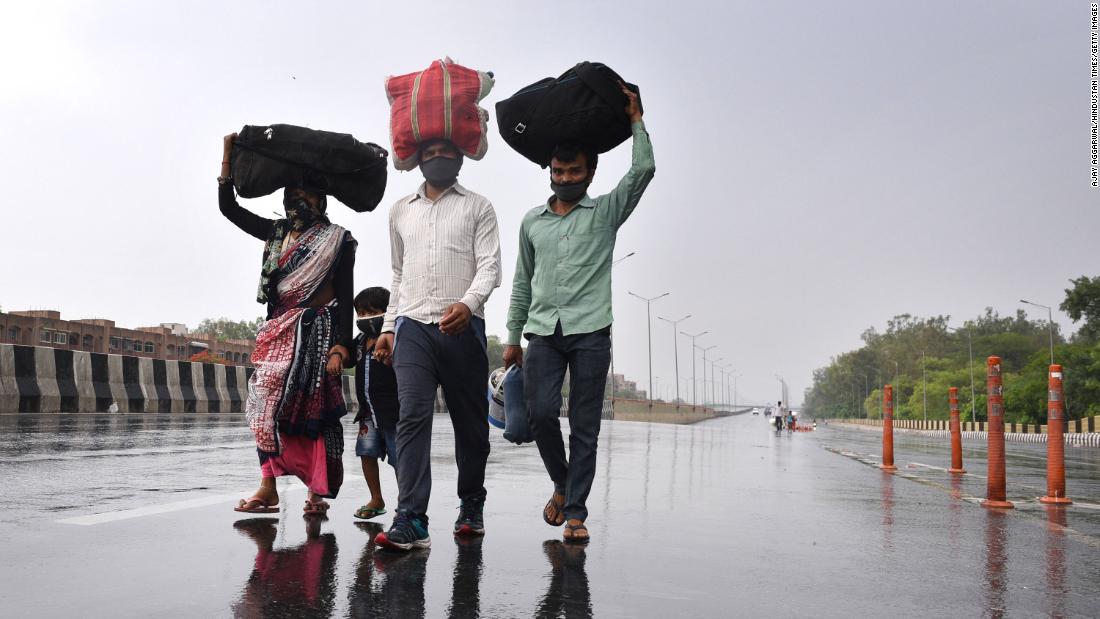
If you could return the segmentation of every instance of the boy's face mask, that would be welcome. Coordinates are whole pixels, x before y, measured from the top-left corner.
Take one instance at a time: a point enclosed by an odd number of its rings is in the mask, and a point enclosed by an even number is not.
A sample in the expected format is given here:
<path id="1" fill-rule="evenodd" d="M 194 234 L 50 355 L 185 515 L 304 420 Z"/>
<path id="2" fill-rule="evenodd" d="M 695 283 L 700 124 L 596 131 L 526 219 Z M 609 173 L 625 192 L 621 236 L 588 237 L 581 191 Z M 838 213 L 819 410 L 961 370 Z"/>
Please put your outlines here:
<path id="1" fill-rule="evenodd" d="M 367 339 L 375 339 L 380 335 L 384 320 L 384 315 L 379 315 L 357 319 L 357 326 Z"/>

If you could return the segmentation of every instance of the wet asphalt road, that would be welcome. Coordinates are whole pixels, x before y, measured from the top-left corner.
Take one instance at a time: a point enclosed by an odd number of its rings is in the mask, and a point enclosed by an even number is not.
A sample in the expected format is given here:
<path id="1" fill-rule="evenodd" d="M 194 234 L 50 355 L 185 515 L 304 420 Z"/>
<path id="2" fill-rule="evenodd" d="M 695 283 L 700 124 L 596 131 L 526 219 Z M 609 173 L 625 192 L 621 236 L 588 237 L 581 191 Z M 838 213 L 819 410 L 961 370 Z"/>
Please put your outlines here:
<path id="1" fill-rule="evenodd" d="M 357 522 L 350 515 L 366 498 L 348 431 L 347 480 L 326 521 L 309 523 L 299 514 L 306 492 L 297 480 L 280 480 L 283 511 L 270 517 L 245 517 L 230 508 L 256 486 L 258 469 L 249 433 L 240 419 L 230 417 L 40 416 L 0 416 L 0 468 L 11 491 L 0 516 L 0 616 L 577 617 L 1100 616 L 1100 450 L 1067 449 L 1069 495 L 1079 503 L 1067 509 L 1046 509 L 1033 500 L 1043 489 L 1043 445 L 1009 445 L 1009 494 L 1019 508 L 1006 513 L 985 511 L 974 500 L 985 492 L 981 445 L 966 443 L 968 475 L 955 481 L 938 467 L 947 467 L 946 441 L 897 434 L 895 476 L 874 469 L 880 437 L 868 432 L 821 427 L 818 432 L 776 436 L 761 417 L 742 416 L 683 426 L 608 421 L 601 435 L 598 474 L 589 502 L 592 542 L 585 548 L 561 545 L 560 531 L 541 522 L 540 511 L 552 489 L 533 446 L 513 447 L 495 429 L 487 477 L 486 538 L 459 545 L 449 533 L 456 509 L 453 451 L 447 419 L 436 418 L 431 550 L 404 555 L 376 550 L 370 540 L 380 525 Z M 383 489 L 388 503 L 397 502 L 392 471 L 383 465 Z"/>

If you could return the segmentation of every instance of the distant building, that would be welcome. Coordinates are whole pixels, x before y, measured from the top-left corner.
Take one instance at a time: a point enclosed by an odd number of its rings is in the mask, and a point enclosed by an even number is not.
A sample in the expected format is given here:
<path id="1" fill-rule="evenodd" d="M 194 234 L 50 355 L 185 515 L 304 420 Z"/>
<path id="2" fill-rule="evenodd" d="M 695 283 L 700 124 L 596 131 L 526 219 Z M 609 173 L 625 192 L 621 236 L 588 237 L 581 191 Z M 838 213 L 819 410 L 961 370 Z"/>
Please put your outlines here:
<path id="1" fill-rule="evenodd" d="M 158 326 L 129 329 L 117 327 L 113 321 L 102 319 L 62 320 L 60 312 L 52 310 L 0 312 L 0 343 L 48 347 L 170 360 L 188 360 L 194 355 L 204 352 L 231 365 L 250 365 L 250 360 L 255 344 L 254 340 L 237 340 L 219 341 L 205 334 L 191 334 L 185 325 L 178 323 L 163 323 Z"/>

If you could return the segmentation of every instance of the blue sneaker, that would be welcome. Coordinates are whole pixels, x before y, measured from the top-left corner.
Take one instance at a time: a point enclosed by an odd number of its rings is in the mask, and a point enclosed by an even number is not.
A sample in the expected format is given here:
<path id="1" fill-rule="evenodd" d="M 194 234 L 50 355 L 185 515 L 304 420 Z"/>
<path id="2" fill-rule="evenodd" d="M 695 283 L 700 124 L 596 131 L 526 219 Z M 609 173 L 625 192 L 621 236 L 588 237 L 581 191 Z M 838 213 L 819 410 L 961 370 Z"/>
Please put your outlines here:
<path id="1" fill-rule="evenodd" d="M 431 542 L 427 529 L 428 523 L 427 516 L 415 517 L 404 512 L 398 511 L 391 526 L 388 531 L 378 533 L 374 540 L 376 544 L 385 548 L 393 550 L 407 551 L 416 548 L 430 548 Z"/>
<path id="2" fill-rule="evenodd" d="M 455 522 L 454 529 L 455 536 L 473 536 L 484 535 L 483 510 L 485 498 L 478 498 L 476 499 L 466 499 L 462 501 L 460 508 L 460 513 Z"/>

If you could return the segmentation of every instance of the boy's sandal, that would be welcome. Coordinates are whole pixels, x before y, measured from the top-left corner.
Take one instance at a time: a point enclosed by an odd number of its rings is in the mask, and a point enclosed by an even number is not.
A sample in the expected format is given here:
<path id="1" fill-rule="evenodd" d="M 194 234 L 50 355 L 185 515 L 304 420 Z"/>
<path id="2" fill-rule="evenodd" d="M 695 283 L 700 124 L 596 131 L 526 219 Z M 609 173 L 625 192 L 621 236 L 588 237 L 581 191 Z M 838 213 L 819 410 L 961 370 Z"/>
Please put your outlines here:
<path id="1" fill-rule="evenodd" d="M 590 540 L 588 531 L 584 523 L 576 524 L 577 525 L 566 523 L 563 533 L 563 538 L 565 542 L 580 543 L 586 543 Z M 583 531 L 583 535 L 579 535 L 577 534 Z"/>
<path id="2" fill-rule="evenodd" d="M 357 518 L 366 520 L 380 516 L 388 512 L 386 512 L 385 508 L 371 508 L 365 505 L 357 510 L 354 515 Z"/>
<path id="3" fill-rule="evenodd" d="M 544 508 L 542 516 L 545 522 L 552 526 L 561 526 L 565 521 L 563 510 L 564 506 L 564 497 L 561 505 L 555 501 L 556 493 L 548 502 Z"/>
<path id="4" fill-rule="evenodd" d="M 315 502 L 306 499 L 304 509 L 304 515 L 310 516 L 317 515 L 321 516 L 325 515 L 330 507 L 328 503 L 323 500 Z"/>

